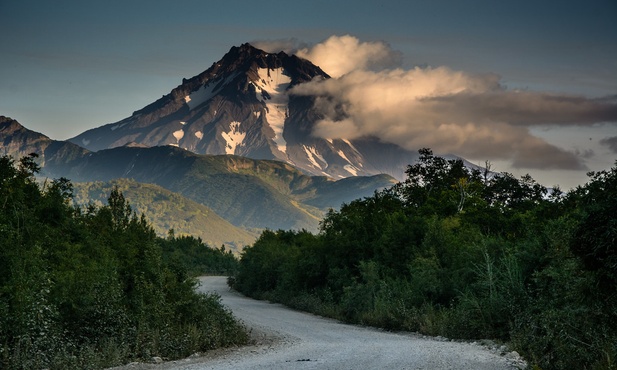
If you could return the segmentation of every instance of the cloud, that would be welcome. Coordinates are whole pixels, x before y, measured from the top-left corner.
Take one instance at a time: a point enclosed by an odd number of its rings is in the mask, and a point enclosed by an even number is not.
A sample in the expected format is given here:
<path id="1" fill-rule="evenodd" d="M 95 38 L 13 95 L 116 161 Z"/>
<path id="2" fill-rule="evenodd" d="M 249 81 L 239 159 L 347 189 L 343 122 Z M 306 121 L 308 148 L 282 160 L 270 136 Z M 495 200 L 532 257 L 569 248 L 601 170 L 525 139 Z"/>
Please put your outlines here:
<path id="1" fill-rule="evenodd" d="M 392 68 L 400 65 L 402 60 L 402 54 L 394 50 L 385 42 L 361 42 L 355 37 L 348 35 L 342 36 L 331 36 L 323 42 L 310 47 L 299 49 L 296 54 L 300 57 L 310 60 L 321 68 L 332 77 L 337 78 L 356 69 L 362 69 L 377 70 L 387 68 Z"/>
<path id="2" fill-rule="evenodd" d="M 350 36 L 333 37 L 302 52 L 303 56 L 321 67 L 335 78 L 310 82 L 294 87 L 292 94 L 315 96 L 315 106 L 324 118 L 315 125 L 313 135 L 325 138 L 356 138 L 370 135 L 413 151 L 428 146 L 438 153 L 453 153 L 474 160 L 510 160 L 515 168 L 581 170 L 586 168 L 581 157 L 532 135 L 528 130 L 533 126 L 591 125 L 600 122 L 617 123 L 617 106 L 615 97 L 596 100 L 578 96 L 569 96 L 527 91 L 508 90 L 500 81 L 500 76 L 494 74 L 474 75 L 444 67 L 403 69 L 386 67 L 395 59 L 388 45 L 381 43 L 362 43 Z"/>
<path id="3" fill-rule="evenodd" d="M 578 96 L 567 96 L 525 91 L 513 91 L 503 90 L 498 92 L 486 91 L 475 93 L 463 93 L 440 96 L 426 99 L 426 103 L 434 105 L 435 109 L 448 109 L 460 119 L 464 119 L 477 121 L 482 119 L 507 122 L 513 125 L 532 126 L 548 124 L 563 125 L 585 125 L 603 122 L 617 122 L 617 104 L 606 101 L 589 99 Z"/>
<path id="4" fill-rule="evenodd" d="M 617 136 L 613 136 L 615 137 L 610 137 L 600 140 L 600 144 L 605 146 L 609 148 L 613 153 L 617 154 Z"/>
<path id="5" fill-rule="evenodd" d="M 296 54 L 299 50 L 307 48 L 310 45 L 295 38 L 281 38 L 283 39 L 269 40 L 255 40 L 250 42 L 251 45 L 266 52 L 271 53 L 277 53 L 282 51 L 288 54 Z"/>

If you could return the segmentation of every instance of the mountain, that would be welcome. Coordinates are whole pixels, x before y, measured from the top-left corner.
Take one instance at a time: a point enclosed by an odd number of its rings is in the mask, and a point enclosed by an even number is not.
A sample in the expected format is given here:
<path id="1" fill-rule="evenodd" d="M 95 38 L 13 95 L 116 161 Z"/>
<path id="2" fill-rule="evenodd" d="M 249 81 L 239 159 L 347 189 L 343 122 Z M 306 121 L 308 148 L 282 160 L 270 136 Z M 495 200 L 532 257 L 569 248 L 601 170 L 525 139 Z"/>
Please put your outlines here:
<path id="1" fill-rule="evenodd" d="M 374 191 L 392 185 L 395 181 L 391 176 L 379 175 L 368 178 L 357 177 L 341 180 L 347 182 L 343 187 L 328 177 L 309 176 L 283 162 L 267 160 L 256 160 L 243 157 L 227 155 L 213 156 L 195 154 L 182 149 L 170 146 L 147 148 L 126 146 L 90 153 L 56 174 L 78 182 L 107 181 L 120 178 L 130 178 L 141 183 L 156 184 L 212 209 L 217 214 L 235 225 L 250 229 L 304 229 L 316 231 L 319 222 L 328 208 L 337 208 L 344 202 L 372 195 Z"/>
<path id="2" fill-rule="evenodd" d="M 82 157 L 90 152 L 70 142 L 53 140 L 42 134 L 28 129 L 23 126 L 17 121 L 8 117 L 0 116 L 0 155 L 8 155 L 17 159 L 32 153 L 39 154 L 38 163 L 49 171 L 53 172 L 55 168 L 61 167 L 74 160 Z"/>
<path id="3" fill-rule="evenodd" d="M 53 178 L 66 177 L 74 183 L 89 182 L 108 182 L 118 179 L 132 179 L 142 185 L 130 187 L 132 191 L 153 192 L 146 184 L 152 184 L 178 194 L 208 209 L 235 226 L 248 230 L 252 235 L 262 229 L 305 229 L 316 232 L 320 221 L 329 208 L 338 208 L 344 202 L 373 195 L 374 191 L 393 185 L 395 179 L 387 175 L 378 175 L 367 177 L 358 176 L 335 181 L 327 176 L 310 176 L 288 164 L 273 160 L 257 160 L 231 155 L 200 155 L 172 146 L 148 147 L 130 144 L 121 147 L 91 152 L 68 142 L 54 141 L 43 135 L 27 129 L 14 120 L 4 117 L 0 126 L 0 142 L 5 153 L 17 158 L 32 152 L 38 153 L 42 168 L 41 175 Z M 163 225 L 173 225 L 170 215 L 161 220 L 152 220 Z M 103 195 L 99 192 L 94 199 L 105 198 L 108 194 Z M 213 239 L 217 243 L 223 239 L 215 239 L 200 235 L 205 240 Z M 175 215 L 175 219 L 187 219 L 183 216 Z M 143 194 L 142 199 L 150 199 Z M 177 210 L 171 213 L 182 213 Z"/>
<path id="4" fill-rule="evenodd" d="M 418 158 L 417 153 L 405 150 L 398 146 L 381 142 L 371 137 L 354 140 L 338 139 L 328 140 L 312 136 L 313 126 L 322 117 L 314 108 L 314 97 L 289 94 L 293 87 L 316 78 L 325 79 L 330 78 L 324 71 L 307 60 L 281 52 L 277 54 L 267 53 L 248 44 L 232 48 L 224 57 L 202 73 L 189 79 L 183 79 L 181 84 L 155 102 L 135 112 L 129 117 L 120 121 L 89 130 L 69 140 L 92 151 L 114 148 L 133 143 L 150 147 L 171 145 L 199 154 L 223 155 L 228 154 L 257 159 L 279 160 L 292 165 L 308 174 L 331 177 L 336 179 L 354 176 L 375 175 L 385 173 L 401 179 L 406 166 Z"/>
<path id="5" fill-rule="evenodd" d="M 244 246 L 252 244 L 258 236 L 258 232 L 250 232 L 241 228 L 234 226 L 207 207 L 154 184 L 143 184 L 129 179 L 118 179 L 106 182 L 74 182 L 74 202 L 78 205 L 84 205 L 91 202 L 98 206 L 105 205 L 111 191 L 115 186 L 119 189 L 137 214 L 145 214 L 159 236 L 166 236 L 169 230 L 173 229 L 176 236 L 183 235 L 190 235 L 201 238 L 209 246 L 218 248 L 223 245 L 235 252 L 241 251 Z"/>

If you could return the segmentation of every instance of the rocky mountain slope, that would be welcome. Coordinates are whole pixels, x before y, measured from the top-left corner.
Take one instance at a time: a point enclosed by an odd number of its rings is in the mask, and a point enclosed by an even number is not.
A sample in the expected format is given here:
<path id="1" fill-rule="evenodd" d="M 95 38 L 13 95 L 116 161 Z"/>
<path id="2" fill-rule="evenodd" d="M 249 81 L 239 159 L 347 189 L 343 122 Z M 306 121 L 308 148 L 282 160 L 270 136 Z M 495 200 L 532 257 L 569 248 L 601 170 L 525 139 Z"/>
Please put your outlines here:
<path id="1" fill-rule="evenodd" d="M 27 155 L 31 153 L 35 153 L 39 156 L 38 160 L 40 165 L 45 167 L 49 172 L 53 172 L 55 168 L 59 168 L 76 159 L 85 156 L 89 151 L 70 142 L 53 140 L 42 134 L 28 129 L 23 126 L 17 121 L 8 117 L 0 116 L 0 155 L 9 155 L 15 158 L 19 158 Z"/>
<path id="2" fill-rule="evenodd" d="M 155 102 L 134 112 L 132 116 L 117 122 L 89 130 L 71 139 L 71 142 L 93 151 L 123 146 L 132 143 L 148 146 L 172 145 L 199 154 L 231 154 L 257 159 L 276 159 L 290 164 L 309 174 L 332 177 L 336 179 L 360 175 L 373 175 L 385 173 L 401 179 L 406 166 L 418 157 L 416 153 L 407 151 L 396 145 L 382 143 L 370 137 L 355 140 L 318 138 L 312 135 L 313 126 L 322 117 L 314 108 L 315 98 L 291 94 L 293 87 L 313 79 L 329 79 L 328 75 L 309 61 L 287 53 L 269 54 L 248 44 L 233 48 L 219 61 L 197 76 L 183 80 L 181 84 Z"/>

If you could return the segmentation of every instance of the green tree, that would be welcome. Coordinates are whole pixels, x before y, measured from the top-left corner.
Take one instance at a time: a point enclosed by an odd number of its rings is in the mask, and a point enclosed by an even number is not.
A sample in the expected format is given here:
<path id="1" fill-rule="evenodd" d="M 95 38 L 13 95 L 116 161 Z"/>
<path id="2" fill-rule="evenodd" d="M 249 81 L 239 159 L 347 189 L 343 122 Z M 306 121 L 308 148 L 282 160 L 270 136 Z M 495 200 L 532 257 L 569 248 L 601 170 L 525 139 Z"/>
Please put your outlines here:
<path id="1" fill-rule="evenodd" d="M 221 305 L 219 297 L 200 295 L 195 292 L 196 280 L 184 275 L 176 274 L 165 260 L 159 242 L 145 216 L 138 217 L 117 189 L 110 194 L 109 205 L 98 208 L 91 205 L 82 210 L 71 206 L 72 184 L 65 178 L 37 183 L 35 175 L 38 170 L 34 154 L 21 159 L 17 165 L 10 157 L 0 157 L 0 368 L 19 369 L 45 368 L 54 369 L 95 369 L 119 365 L 130 360 L 156 355 L 169 358 L 175 358 L 224 345 L 247 342 L 246 332 Z"/>
<path id="2" fill-rule="evenodd" d="M 580 207 L 580 213 L 581 221 L 578 226 L 572 245 L 572 250 L 583 262 L 585 267 L 591 271 L 597 271 L 603 287 L 608 289 L 617 287 L 617 166 L 608 171 L 590 172 L 591 181 L 583 187 L 579 187 L 572 195 Z"/>

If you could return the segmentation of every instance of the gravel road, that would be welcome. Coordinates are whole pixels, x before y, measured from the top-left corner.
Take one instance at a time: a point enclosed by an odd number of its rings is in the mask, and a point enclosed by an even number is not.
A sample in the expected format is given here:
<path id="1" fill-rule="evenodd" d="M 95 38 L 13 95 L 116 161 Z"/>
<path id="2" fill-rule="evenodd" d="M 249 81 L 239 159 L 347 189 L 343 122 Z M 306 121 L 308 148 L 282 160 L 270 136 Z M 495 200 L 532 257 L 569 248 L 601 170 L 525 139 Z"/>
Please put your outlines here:
<path id="1" fill-rule="evenodd" d="M 215 351 L 204 356 L 193 356 L 188 359 L 152 365 L 134 363 L 121 368 L 125 369 L 146 369 L 185 370 L 220 369 L 371 369 L 517 369 L 524 368 L 525 363 L 515 352 L 504 353 L 502 349 L 491 349 L 479 344 L 456 342 L 409 333 L 396 333 L 345 324 L 313 315 L 292 310 L 281 305 L 250 299 L 228 289 L 225 277 L 202 277 L 200 291 L 220 293 L 223 302 L 247 327 L 251 328 L 255 345 L 245 347 Z"/>

